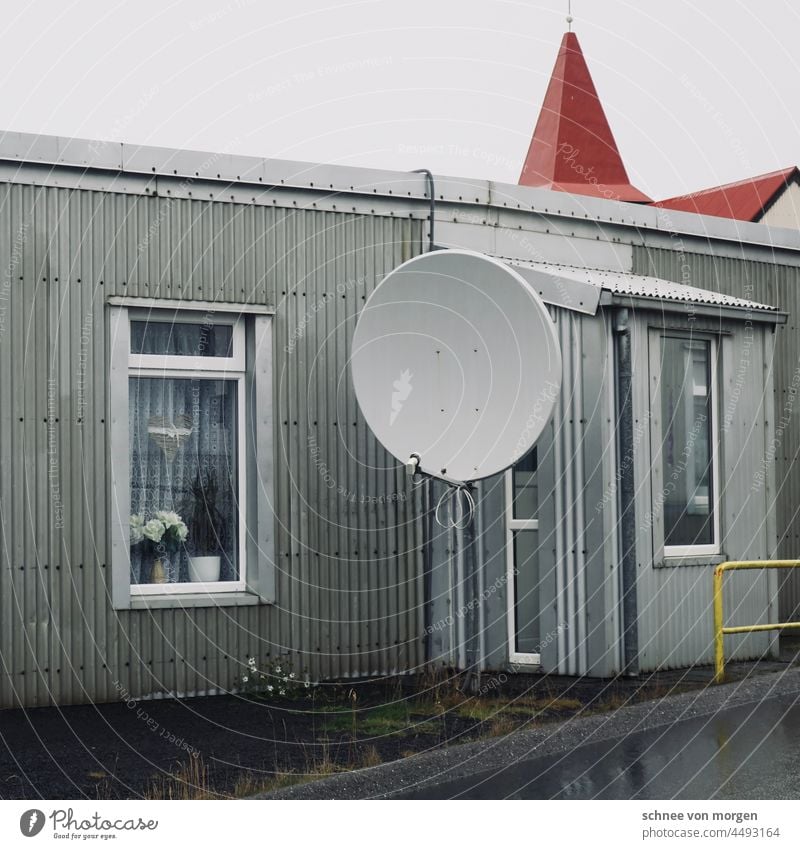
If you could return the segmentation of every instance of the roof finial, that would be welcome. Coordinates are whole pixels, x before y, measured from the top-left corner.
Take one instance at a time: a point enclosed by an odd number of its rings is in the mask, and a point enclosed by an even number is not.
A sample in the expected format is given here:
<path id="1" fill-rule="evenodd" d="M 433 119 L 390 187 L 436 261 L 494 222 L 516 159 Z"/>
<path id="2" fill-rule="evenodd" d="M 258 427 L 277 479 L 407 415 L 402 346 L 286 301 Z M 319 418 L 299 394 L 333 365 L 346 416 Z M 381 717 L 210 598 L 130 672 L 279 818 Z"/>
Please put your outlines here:
<path id="1" fill-rule="evenodd" d="M 573 19 L 571 12 L 571 0 L 567 0 L 568 10 L 568 14 L 566 19 L 568 26 L 568 31 L 571 32 L 571 27 Z"/>

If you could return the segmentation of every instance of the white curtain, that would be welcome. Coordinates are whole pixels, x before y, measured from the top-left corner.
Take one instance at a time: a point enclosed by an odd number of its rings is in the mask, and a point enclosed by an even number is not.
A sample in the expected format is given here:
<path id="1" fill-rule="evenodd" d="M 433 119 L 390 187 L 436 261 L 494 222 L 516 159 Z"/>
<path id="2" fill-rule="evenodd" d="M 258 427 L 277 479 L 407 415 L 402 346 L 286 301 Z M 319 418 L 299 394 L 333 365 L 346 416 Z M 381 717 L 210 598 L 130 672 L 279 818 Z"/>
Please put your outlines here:
<path id="1" fill-rule="evenodd" d="M 189 538 L 179 552 L 169 560 L 168 580 L 172 582 L 188 581 L 187 560 L 188 555 L 210 553 L 196 550 L 189 518 L 194 497 L 191 488 L 198 474 L 203 482 L 215 477 L 218 488 L 215 507 L 221 518 L 218 525 L 222 559 L 221 580 L 236 580 L 238 576 L 238 530 L 236 424 L 236 382 L 231 380 L 148 377 L 130 377 L 129 398 L 131 513 L 143 515 L 146 522 L 159 510 L 175 511 L 181 515 L 189 528 Z M 153 557 L 147 555 L 147 545 L 131 545 L 131 583 L 150 583 Z"/>

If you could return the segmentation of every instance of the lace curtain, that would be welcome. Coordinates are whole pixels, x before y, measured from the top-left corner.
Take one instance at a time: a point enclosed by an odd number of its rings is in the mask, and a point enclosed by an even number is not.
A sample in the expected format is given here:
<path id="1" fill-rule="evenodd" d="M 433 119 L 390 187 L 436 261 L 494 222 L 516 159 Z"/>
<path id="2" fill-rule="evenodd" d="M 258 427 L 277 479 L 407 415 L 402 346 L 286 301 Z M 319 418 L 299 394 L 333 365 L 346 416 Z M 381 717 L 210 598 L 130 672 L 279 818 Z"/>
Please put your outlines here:
<path id="1" fill-rule="evenodd" d="M 131 377 L 129 381 L 129 409 L 131 512 L 142 516 L 145 522 L 161 510 L 178 512 L 188 526 L 189 536 L 177 553 L 169 557 L 167 579 L 169 583 L 189 581 L 187 557 L 212 553 L 221 555 L 221 581 L 238 580 L 238 530 L 236 424 L 236 381 L 209 378 Z M 131 583 L 150 583 L 153 564 L 152 549 L 145 544 L 131 545 Z M 219 550 L 212 552 L 198 550 L 198 534 L 193 532 L 191 517 L 198 515 L 200 509 L 213 523 Z M 209 481 L 216 483 L 217 493 L 213 501 L 207 494 L 211 492 Z M 198 480 L 202 490 L 198 495 Z"/>

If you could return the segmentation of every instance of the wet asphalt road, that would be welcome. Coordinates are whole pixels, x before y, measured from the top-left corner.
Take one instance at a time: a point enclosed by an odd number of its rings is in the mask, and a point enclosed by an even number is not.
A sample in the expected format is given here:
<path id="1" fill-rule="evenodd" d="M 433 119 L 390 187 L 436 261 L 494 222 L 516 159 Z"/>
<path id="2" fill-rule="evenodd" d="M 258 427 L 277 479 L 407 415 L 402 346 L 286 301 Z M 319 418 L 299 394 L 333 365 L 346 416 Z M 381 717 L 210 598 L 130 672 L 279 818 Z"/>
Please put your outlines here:
<path id="1" fill-rule="evenodd" d="M 410 799 L 551 799 L 800 799 L 800 697 L 793 695 L 767 699 L 619 738 L 581 745 L 569 752 L 516 762 L 510 765 L 397 796 Z"/>

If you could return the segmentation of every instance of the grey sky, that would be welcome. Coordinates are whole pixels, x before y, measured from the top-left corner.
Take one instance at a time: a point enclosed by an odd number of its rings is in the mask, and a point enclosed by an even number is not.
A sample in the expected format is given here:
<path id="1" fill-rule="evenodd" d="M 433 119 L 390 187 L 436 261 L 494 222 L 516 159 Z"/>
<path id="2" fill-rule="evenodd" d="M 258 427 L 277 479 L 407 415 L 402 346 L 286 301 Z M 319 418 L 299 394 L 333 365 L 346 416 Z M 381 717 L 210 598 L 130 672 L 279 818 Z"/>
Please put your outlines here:
<path id="1" fill-rule="evenodd" d="M 565 25 L 566 0 L 398 0 L 258 2 L 254 0 L 99 2 L 15 3 L 2 24 L 2 129 L 400 169 L 428 167 L 438 172 L 516 182 Z M 633 183 L 658 198 L 799 163 L 800 153 L 797 112 L 800 9 L 785 0 L 690 3 L 682 0 L 573 0 L 574 23 Z"/>

